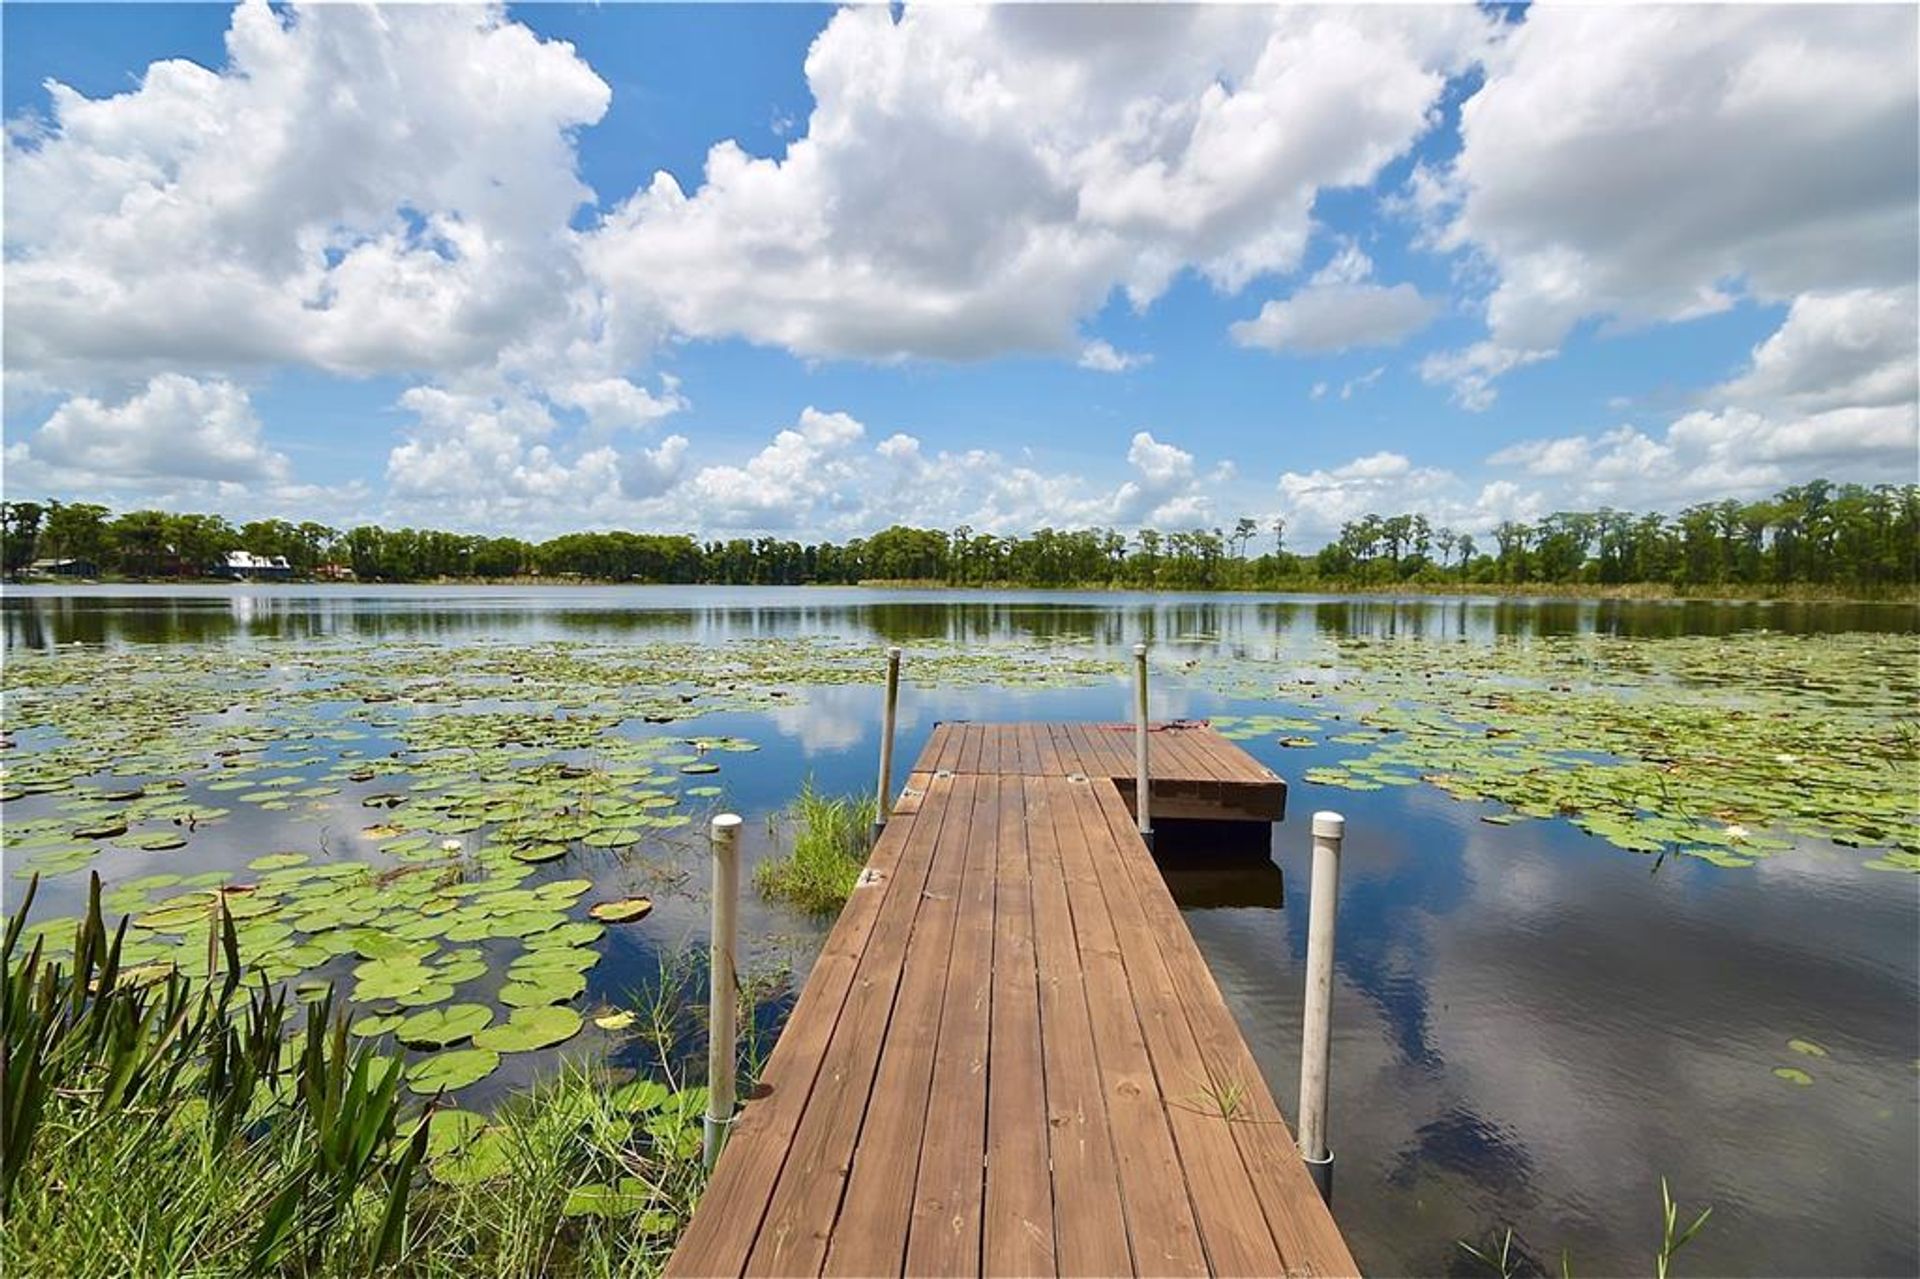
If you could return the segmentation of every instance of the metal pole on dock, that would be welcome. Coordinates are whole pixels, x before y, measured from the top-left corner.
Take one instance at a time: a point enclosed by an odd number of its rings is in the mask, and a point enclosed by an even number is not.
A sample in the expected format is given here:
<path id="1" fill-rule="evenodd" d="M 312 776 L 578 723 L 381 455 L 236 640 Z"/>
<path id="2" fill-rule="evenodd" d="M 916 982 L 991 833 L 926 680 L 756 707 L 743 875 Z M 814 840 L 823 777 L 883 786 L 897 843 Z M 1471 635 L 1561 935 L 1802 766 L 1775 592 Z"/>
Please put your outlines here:
<path id="1" fill-rule="evenodd" d="M 1147 659 L 1147 644 L 1142 643 L 1134 645 L 1136 698 L 1135 762 L 1136 766 L 1136 813 L 1138 830 L 1142 840 L 1151 851 L 1154 841 L 1150 814 L 1149 725 L 1149 709 Z"/>
<path id="2" fill-rule="evenodd" d="M 1337 812 L 1319 811 L 1312 818 L 1313 855 L 1311 877 L 1298 1122 L 1298 1144 L 1305 1163 L 1324 1201 L 1331 1202 L 1333 1157 L 1327 1141 L 1327 1115 L 1330 1056 L 1330 1016 L 1340 855 L 1344 836 L 1344 817 Z"/>
<path id="3" fill-rule="evenodd" d="M 883 727 L 875 815 L 870 834 L 870 843 L 877 843 L 887 822 L 891 803 L 891 779 L 895 732 L 900 666 L 902 650 L 896 646 L 888 648 Z"/>
<path id="4" fill-rule="evenodd" d="M 734 1116 L 736 1101 L 736 1029 L 738 988 L 736 962 L 738 875 L 738 842 L 742 817 L 729 813 L 713 817 L 709 833 L 713 857 L 708 1072 L 709 1097 L 703 1136 L 703 1162 L 710 1170 L 717 1159 Z"/>

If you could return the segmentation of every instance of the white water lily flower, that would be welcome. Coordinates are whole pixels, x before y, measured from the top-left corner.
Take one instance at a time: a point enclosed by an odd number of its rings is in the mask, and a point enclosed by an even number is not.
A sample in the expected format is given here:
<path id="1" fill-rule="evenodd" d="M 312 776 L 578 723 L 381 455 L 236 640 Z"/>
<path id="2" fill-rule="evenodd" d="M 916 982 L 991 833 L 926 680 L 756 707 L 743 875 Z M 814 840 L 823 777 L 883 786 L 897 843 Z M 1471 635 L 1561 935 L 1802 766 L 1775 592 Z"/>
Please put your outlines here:
<path id="1" fill-rule="evenodd" d="M 450 838 L 442 841 L 441 846 L 442 851 L 451 853 L 461 851 L 463 844 L 459 839 Z"/>
<path id="2" fill-rule="evenodd" d="M 1790 764 L 1798 762 L 1798 756 L 1792 754 L 1782 753 L 1775 756 L 1776 762 L 1786 764 Z"/>
<path id="3" fill-rule="evenodd" d="M 1725 833 L 1729 839 L 1738 842 L 1742 842 L 1750 839 L 1750 833 L 1745 827 L 1737 824 L 1731 824 L 1726 827 Z"/>

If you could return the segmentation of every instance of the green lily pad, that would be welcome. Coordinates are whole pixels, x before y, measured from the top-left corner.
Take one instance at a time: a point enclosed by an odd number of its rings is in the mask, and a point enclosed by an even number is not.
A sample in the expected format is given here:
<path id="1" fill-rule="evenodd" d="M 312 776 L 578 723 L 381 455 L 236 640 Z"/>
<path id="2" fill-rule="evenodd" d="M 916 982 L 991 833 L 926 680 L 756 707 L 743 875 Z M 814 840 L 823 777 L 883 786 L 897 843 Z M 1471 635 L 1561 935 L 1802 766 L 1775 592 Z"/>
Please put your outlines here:
<path id="1" fill-rule="evenodd" d="M 510 1133 L 498 1127 L 486 1127 L 457 1148 L 429 1161 L 428 1172 L 434 1180 L 450 1186 L 472 1185 L 504 1176 L 512 1170 L 514 1162 Z M 430 1129 L 429 1142 L 430 1150 L 437 1134 Z"/>
<path id="2" fill-rule="evenodd" d="M 1797 1086 L 1809 1086 L 1814 1082 L 1812 1076 L 1805 1071 L 1794 1067 L 1775 1067 L 1772 1073 L 1781 1080 Z"/>
<path id="3" fill-rule="evenodd" d="M 410 1047 L 423 1048 L 441 1048 L 470 1038 L 492 1022 L 493 1014 L 489 1008 L 476 1004 L 456 1004 L 412 1014 L 395 1029 L 396 1039 Z"/>
<path id="4" fill-rule="evenodd" d="M 506 1023 L 489 1027 L 474 1036 L 476 1046 L 502 1052 L 530 1051 L 552 1046 L 571 1038 L 581 1030 L 583 1022 L 580 1014 L 571 1009 L 557 1006 L 516 1007 Z"/>
<path id="5" fill-rule="evenodd" d="M 430 1095 L 444 1090 L 450 1092 L 466 1087 L 490 1075 L 500 1064 L 499 1053 L 481 1046 L 437 1053 L 411 1065 L 406 1072 L 408 1087 L 417 1094 Z"/>
<path id="6" fill-rule="evenodd" d="M 641 1114 L 651 1113 L 665 1106 L 672 1094 L 666 1086 L 650 1079 L 636 1079 L 615 1089 L 609 1096 L 609 1101 L 616 1107 L 628 1113 Z"/>
<path id="7" fill-rule="evenodd" d="M 371 1038 L 394 1031 L 406 1020 L 402 1014 L 393 1014 L 371 1014 L 356 1019 L 349 1027 L 349 1033 L 357 1037 Z"/>
<path id="8" fill-rule="evenodd" d="M 646 1183 L 636 1178 L 624 1177 L 614 1184 L 592 1183 L 575 1187 L 569 1191 L 562 1209 L 563 1215 L 614 1218 L 631 1216 L 642 1211 L 652 1202 L 653 1193 Z"/>

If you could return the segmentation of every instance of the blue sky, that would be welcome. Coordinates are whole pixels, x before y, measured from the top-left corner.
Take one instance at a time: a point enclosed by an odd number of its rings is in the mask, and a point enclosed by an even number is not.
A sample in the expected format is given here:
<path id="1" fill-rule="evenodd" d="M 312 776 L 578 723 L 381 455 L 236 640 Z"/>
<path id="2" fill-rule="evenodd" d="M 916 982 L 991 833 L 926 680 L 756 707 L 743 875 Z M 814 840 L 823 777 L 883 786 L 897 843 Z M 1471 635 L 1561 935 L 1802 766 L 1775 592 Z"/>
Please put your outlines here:
<path id="1" fill-rule="evenodd" d="M 495 10 L 33 5 L 5 9 L 7 495 L 526 532 L 614 526 L 846 536 L 897 520 L 1022 531 L 1041 524 L 1193 527 L 1282 514 L 1308 546 L 1364 510 L 1422 509 L 1463 529 L 1574 506 L 1662 507 L 1761 492 L 1816 476 L 1907 483 L 1914 477 L 1915 32 L 1913 10 L 1633 10 L 1493 16 L 1454 10 L 856 11 L 807 6 L 537 5 Z"/>

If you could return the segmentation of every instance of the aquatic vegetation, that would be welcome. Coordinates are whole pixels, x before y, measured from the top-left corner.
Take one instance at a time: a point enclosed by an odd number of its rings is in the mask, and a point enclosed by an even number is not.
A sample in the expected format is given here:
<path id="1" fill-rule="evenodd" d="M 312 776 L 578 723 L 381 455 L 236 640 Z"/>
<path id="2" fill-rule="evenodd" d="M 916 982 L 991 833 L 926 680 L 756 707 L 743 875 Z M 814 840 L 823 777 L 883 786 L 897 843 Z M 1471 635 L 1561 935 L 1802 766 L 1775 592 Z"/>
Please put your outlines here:
<path id="1" fill-rule="evenodd" d="M 1456 1247 L 1502 1279 L 1509 1279 L 1521 1273 L 1545 1273 L 1538 1263 L 1515 1248 L 1515 1230 L 1510 1226 L 1501 1231 L 1492 1232 L 1485 1243 L 1477 1244 L 1464 1240 L 1456 1240 Z M 1674 1257 L 1705 1225 L 1713 1210 L 1711 1206 L 1701 1210 L 1687 1227 L 1678 1226 L 1679 1210 L 1671 1195 L 1667 1179 L 1662 1175 L 1660 1182 L 1662 1205 L 1662 1237 L 1654 1259 L 1655 1279 L 1667 1279 Z M 1562 1248 L 1559 1269 L 1563 1279 L 1571 1279 L 1574 1265 L 1570 1251 Z"/>
<path id="2" fill-rule="evenodd" d="M 506 1099 L 490 1116 L 431 1100 L 413 1111 L 400 1087 L 403 1063 L 369 1045 L 350 1045 L 345 1018 L 326 991 L 297 1030 L 287 996 L 264 983 L 245 997 L 234 922 L 222 915 L 219 979 L 207 982 L 170 969 L 158 982 L 130 983 L 119 952 L 131 931 L 104 924 L 99 882 L 67 951 L 73 963 L 49 962 L 44 940 L 25 948 L 25 901 L 6 930 L 5 1232 L 0 1232 L 0 1265 L 10 1273 L 366 1274 L 398 1263 L 408 1274 L 655 1274 L 705 1182 L 698 1154 L 706 1089 L 574 1064 L 552 1082 Z M 434 1054 L 407 1070 L 407 1087 L 425 1093 L 497 1054 L 476 1047 Z M 569 1009 L 514 1015 L 528 1042 L 547 1040 L 580 1020 Z M 433 1038 L 449 1038 L 488 1011 L 454 1007 L 419 1015 Z M 655 994 L 667 1018 L 693 1016 L 679 983 Z M 751 1025 L 766 987 L 750 976 L 742 1014 Z M 690 1053 L 661 1060 L 660 1069 L 683 1074 Z M 128 1185 L 167 1187 L 165 1194 L 127 1194 Z"/>
<path id="3" fill-rule="evenodd" d="M 786 855 L 761 862 L 754 872 L 755 884 L 764 895 L 818 915 L 837 912 L 852 891 L 867 860 L 867 845 L 878 804 L 873 797 L 830 797 L 821 794 L 808 782 L 785 814 L 785 822 L 792 827 L 791 848 Z"/>
<path id="4" fill-rule="evenodd" d="M 1920 870 L 1920 649 L 1911 635 L 1845 634 L 1805 638 L 1751 631 L 1733 636 L 1640 640 L 1603 636 L 1502 639 L 1489 644 L 1347 637 L 1308 675 L 1292 660 L 1267 685 L 1284 698 L 1290 714 L 1218 719 L 1227 735 L 1250 740 L 1308 722 L 1347 750 L 1337 763 L 1318 764 L 1301 774 L 1307 783 L 1361 791 L 1428 783 L 1457 798 L 1506 806 L 1491 822 L 1565 817 L 1589 834 L 1633 853 L 1680 853 L 1724 867 L 1739 867 L 1791 846 L 1796 837 L 1885 850 L 1869 868 Z M 1275 663 L 1246 663 L 1222 679 L 1244 697 L 1259 678 L 1249 670 Z"/>

